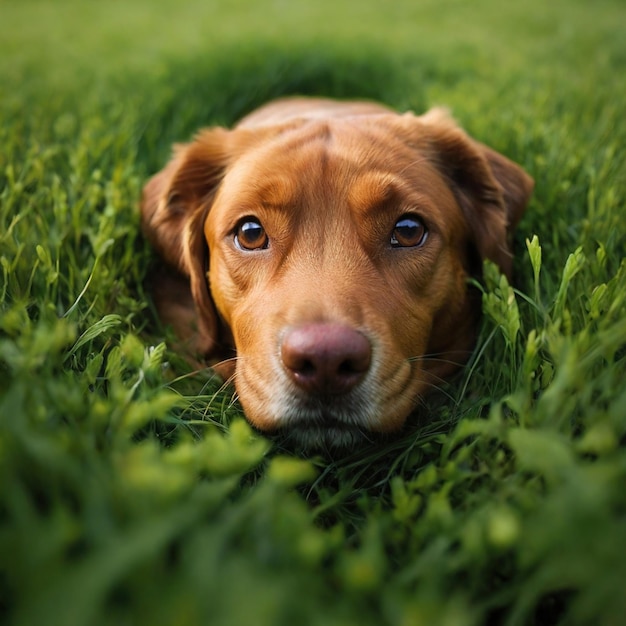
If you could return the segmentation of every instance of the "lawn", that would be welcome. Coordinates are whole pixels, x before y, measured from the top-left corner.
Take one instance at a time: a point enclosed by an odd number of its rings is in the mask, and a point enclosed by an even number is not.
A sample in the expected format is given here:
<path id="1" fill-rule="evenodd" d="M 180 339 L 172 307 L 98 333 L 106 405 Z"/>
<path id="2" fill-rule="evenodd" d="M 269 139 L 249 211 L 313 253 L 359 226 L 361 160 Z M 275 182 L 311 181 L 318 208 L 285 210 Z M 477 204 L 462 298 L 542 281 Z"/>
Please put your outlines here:
<path id="1" fill-rule="evenodd" d="M 3 1 L 0 13 L 0 623 L 18 626 L 183 625 L 465 626 L 476 625 L 622 624 L 626 613 L 626 36 L 626 5 L 620 0 L 505 3 L 494 0 L 322 0 L 306 2 L 234 0 L 22 1 Z M 253 433 L 232 394 L 210 371 L 194 371 L 171 349 L 171 335 L 159 325 L 144 282 L 155 256 L 139 235 L 138 202 L 142 185 L 167 160 L 171 143 L 188 139 L 201 125 L 230 124 L 264 100 L 287 93 L 374 98 L 401 109 L 446 105 L 471 134 L 523 165 L 536 181 L 535 193 L 516 235 L 514 285 L 485 266 L 481 336 L 468 368 L 425 401 L 401 437 L 341 455 L 314 457 Z"/>

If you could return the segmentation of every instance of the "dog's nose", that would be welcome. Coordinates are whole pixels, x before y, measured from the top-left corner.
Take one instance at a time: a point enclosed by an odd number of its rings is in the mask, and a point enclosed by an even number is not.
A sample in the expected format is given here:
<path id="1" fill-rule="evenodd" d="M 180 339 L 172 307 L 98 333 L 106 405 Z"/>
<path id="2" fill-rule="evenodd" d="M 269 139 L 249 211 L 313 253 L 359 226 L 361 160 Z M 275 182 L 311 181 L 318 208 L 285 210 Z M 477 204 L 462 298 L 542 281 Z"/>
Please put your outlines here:
<path id="1" fill-rule="evenodd" d="M 328 323 L 315 323 L 292 328 L 284 335 L 281 346 L 281 357 L 287 373 L 298 386 L 309 392 L 336 394 L 346 393 L 360 382 L 370 367 L 372 354 L 370 342 L 363 334 L 348 326 Z"/>

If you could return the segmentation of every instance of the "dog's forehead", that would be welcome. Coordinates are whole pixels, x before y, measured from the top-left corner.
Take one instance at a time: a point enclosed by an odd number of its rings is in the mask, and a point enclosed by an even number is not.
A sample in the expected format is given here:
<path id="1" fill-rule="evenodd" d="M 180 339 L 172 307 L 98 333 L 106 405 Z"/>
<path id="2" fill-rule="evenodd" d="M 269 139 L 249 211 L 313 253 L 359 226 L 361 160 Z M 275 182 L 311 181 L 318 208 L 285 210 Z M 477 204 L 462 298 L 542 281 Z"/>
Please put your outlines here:
<path id="1" fill-rule="evenodd" d="M 223 195 L 236 196 L 238 201 L 245 204 L 263 204 L 270 207 L 293 206 L 312 193 L 316 199 L 325 193 L 346 200 L 349 205 L 357 206 L 379 204 L 392 195 L 399 195 L 419 187 L 424 196 L 440 194 L 442 180 L 425 151 L 420 151 L 413 136 L 410 141 L 404 137 L 398 124 L 394 123 L 399 116 L 393 114 L 324 120 L 308 120 L 279 129 L 276 134 L 255 144 L 232 163 L 224 178 L 222 189 Z"/>

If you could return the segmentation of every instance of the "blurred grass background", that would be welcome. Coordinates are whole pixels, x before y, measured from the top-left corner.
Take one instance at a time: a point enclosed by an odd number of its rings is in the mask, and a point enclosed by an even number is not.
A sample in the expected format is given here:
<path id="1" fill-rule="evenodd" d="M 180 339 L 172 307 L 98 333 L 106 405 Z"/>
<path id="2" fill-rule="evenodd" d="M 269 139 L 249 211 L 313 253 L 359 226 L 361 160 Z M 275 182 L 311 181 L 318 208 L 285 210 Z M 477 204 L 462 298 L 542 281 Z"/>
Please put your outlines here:
<path id="1" fill-rule="evenodd" d="M 621 624 L 625 613 L 626 529 L 626 408 L 625 119 L 626 7 L 620 0 L 501 3 L 494 0 L 289 2 L 133 0 L 98 3 L 77 0 L 4 2 L 0 10 L 0 622 L 14 625 L 181 624 Z M 536 192 L 516 236 L 516 290 L 487 266 L 483 298 L 484 324 L 474 358 L 464 373 L 427 401 L 401 438 L 338 458 L 310 458 L 251 433 L 229 391 L 207 372 L 191 372 L 168 347 L 142 283 L 154 256 L 139 236 L 137 205 L 142 184 L 167 160 L 172 142 L 186 139 L 201 125 L 228 124 L 269 98 L 289 93 L 374 98 L 401 109 L 448 105 L 468 132 L 522 164 L 537 180 Z"/>

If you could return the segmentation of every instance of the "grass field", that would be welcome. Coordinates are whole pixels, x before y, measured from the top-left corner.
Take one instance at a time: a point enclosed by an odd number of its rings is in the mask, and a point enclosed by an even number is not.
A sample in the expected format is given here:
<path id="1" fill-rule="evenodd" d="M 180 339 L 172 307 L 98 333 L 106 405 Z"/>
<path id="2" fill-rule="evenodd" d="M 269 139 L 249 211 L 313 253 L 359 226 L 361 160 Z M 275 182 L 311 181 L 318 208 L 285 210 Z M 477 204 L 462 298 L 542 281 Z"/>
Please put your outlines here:
<path id="1" fill-rule="evenodd" d="M 494 0 L 360 0 L 296 2 L 134 0 L 100 3 L 75 0 L 4 2 L 0 7 L 0 623 L 18 626 L 181 625 L 485 625 L 622 624 L 626 613 L 626 298 L 626 5 L 620 0 L 505 3 Z M 486 266 L 481 336 L 473 358 L 464 372 L 426 402 L 400 439 L 335 458 L 309 457 L 252 433 L 231 394 L 208 372 L 193 372 L 170 350 L 143 284 L 154 255 L 139 235 L 137 206 L 142 184 L 168 159 L 170 143 L 187 139 L 200 125 L 227 124 L 270 97 L 287 93 L 373 98 L 416 111 L 444 103 L 470 133 L 523 165 L 536 179 L 536 192 L 516 236 L 515 289 Z"/>

